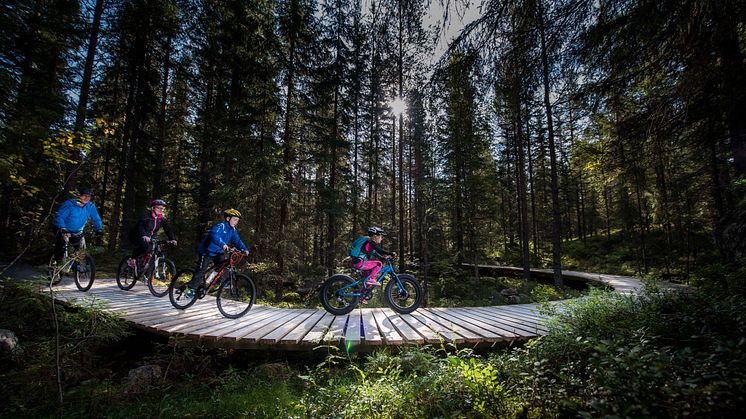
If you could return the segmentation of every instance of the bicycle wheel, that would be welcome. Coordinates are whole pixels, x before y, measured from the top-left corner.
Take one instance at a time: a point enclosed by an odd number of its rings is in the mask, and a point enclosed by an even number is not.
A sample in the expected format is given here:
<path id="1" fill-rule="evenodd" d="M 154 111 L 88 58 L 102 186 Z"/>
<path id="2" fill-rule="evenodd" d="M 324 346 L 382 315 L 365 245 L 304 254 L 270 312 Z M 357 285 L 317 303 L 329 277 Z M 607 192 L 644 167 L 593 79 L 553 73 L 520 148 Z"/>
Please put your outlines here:
<path id="1" fill-rule="evenodd" d="M 47 279 L 52 285 L 56 285 L 60 283 L 62 279 L 62 269 L 64 265 L 61 263 L 59 264 L 55 263 L 54 256 L 52 256 L 47 266 Z"/>
<path id="2" fill-rule="evenodd" d="M 343 315 L 352 311 L 357 305 L 359 301 L 359 296 L 354 296 L 344 295 L 358 292 L 357 287 L 353 287 L 345 288 L 356 282 L 348 276 L 341 274 L 337 274 L 326 280 L 322 286 L 320 292 L 320 297 L 321 303 L 326 310 L 332 314 L 337 315 Z"/>
<path id="3" fill-rule="evenodd" d="M 256 291 L 254 283 L 247 275 L 241 274 L 235 274 L 230 277 L 222 281 L 217 293 L 217 305 L 219 310 L 225 317 L 234 319 L 239 318 L 248 312 L 254 303 L 256 296 Z"/>
<path id="4" fill-rule="evenodd" d="M 127 264 L 129 257 L 124 257 L 121 261 L 118 268 L 116 279 L 117 284 L 120 289 L 125 290 L 129 290 L 133 288 L 136 283 L 137 278 L 136 269 L 132 268 Z M 136 266 L 141 266 L 138 260 Z"/>
<path id="5" fill-rule="evenodd" d="M 187 291 L 187 285 L 192 279 L 194 275 L 194 271 L 191 269 L 186 269 L 176 274 L 173 279 L 168 289 L 169 298 L 173 306 L 178 309 L 183 310 L 193 305 L 198 298 L 196 292 L 192 291 L 191 296 Z"/>
<path id="6" fill-rule="evenodd" d="M 149 289 L 152 295 L 159 298 L 164 296 L 168 293 L 169 287 L 176 274 L 176 269 L 174 264 L 171 260 L 163 258 L 159 261 L 158 266 L 156 266 L 149 272 L 145 272 L 148 274 L 147 283 Z"/>
<path id="7" fill-rule="evenodd" d="M 95 274 L 95 264 L 93 258 L 89 255 L 85 255 L 84 264 L 82 265 L 75 261 L 73 265 L 74 277 L 74 281 L 77 287 L 80 291 L 85 292 L 89 290 L 94 282 Z"/>
<path id="8" fill-rule="evenodd" d="M 385 290 L 385 298 L 390 307 L 395 311 L 402 314 L 407 314 L 416 310 L 422 302 L 424 296 L 422 287 L 416 279 L 410 275 L 406 274 L 397 275 L 402 288 L 400 288 L 396 280 L 390 279 L 387 284 Z"/>

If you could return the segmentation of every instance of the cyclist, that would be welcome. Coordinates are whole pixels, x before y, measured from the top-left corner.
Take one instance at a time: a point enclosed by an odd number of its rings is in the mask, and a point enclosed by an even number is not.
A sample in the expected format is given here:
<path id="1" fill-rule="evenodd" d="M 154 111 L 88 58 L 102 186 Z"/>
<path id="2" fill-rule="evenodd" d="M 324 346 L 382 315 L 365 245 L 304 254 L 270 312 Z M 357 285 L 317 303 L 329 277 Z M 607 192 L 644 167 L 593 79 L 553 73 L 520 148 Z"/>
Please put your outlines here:
<path id="1" fill-rule="evenodd" d="M 365 271 L 370 271 L 370 275 L 365 284 L 367 288 L 380 285 L 377 279 L 377 275 L 383 266 L 382 262 L 377 260 L 370 260 L 370 258 L 378 254 L 385 256 L 396 256 L 396 253 L 387 251 L 380 247 L 381 242 L 386 235 L 384 229 L 375 226 L 367 228 L 367 236 L 362 236 L 355 239 L 351 244 L 349 254 L 353 259 L 353 267 Z"/>
<path id="2" fill-rule="evenodd" d="M 128 264 L 131 268 L 135 268 L 137 257 L 146 253 L 152 237 L 156 235 L 161 226 L 168 237 L 170 244 L 176 245 L 177 241 L 170 224 L 169 220 L 163 215 L 167 205 L 163 199 L 155 199 L 150 202 L 150 211 L 146 211 L 140 218 L 136 224 L 130 231 L 129 235 L 129 239 L 133 246 L 131 255 Z"/>
<path id="3" fill-rule="evenodd" d="M 102 235 L 102 222 L 95 206 L 91 201 L 93 196 L 92 190 L 86 186 L 79 189 L 79 194 L 78 198 L 73 198 L 62 203 L 56 214 L 52 224 L 55 235 L 54 260 L 55 264 L 63 258 L 64 252 L 64 246 L 67 241 L 77 249 L 82 236 L 80 234 L 90 218 L 94 229 L 98 235 Z"/>
<path id="4" fill-rule="evenodd" d="M 242 216 L 240 212 L 232 208 L 223 211 L 224 220 L 212 226 L 209 232 L 200 243 L 197 250 L 198 254 L 198 259 L 194 276 L 187 285 L 188 289 L 186 293 L 190 298 L 196 288 L 203 283 L 203 276 L 211 261 L 212 260 L 214 266 L 218 266 L 226 260 L 224 253 L 231 247 L 231 245 L 243 251 L 245 255 L 249 255 L 249 250 L 241 240 L 237 232 L 236 227 Z"/>

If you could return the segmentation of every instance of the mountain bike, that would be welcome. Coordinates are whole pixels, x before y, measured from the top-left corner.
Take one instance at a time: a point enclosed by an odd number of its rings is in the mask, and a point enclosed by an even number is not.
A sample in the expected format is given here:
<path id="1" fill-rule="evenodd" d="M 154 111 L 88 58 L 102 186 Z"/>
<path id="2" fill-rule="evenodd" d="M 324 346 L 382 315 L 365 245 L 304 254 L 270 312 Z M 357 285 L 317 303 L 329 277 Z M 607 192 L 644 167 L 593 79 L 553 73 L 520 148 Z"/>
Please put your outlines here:
<path id="1" fill-rule="evenodd" d="M 174 262 L 165 257 L 162 248 L 166 241 L 151 238 L 147 252 L 136 259 L 134 268 L 128 265 L 129 257 L 124 257 L 119 264 L 116 279 L 117 284 L 121 290 L 129 290 L 133 288 L 138 279 L 142 279 L 147 285 L 152 295 L 159 298 L 165 296 L 172 281 L 176 274 L 176 270 Z"/>
<path id="2" fill-rule="evenodd" d="M 50 259 L 47 269 L 48 277 L 52 285 L 57 285 L 61 280 L 63 275 L 72 275 L 76 286 L 81 292 L 85 292 L 91 288 L 95 277 L 95 263 L 91 255 L 86 252 L 86 235 L 92 240 L 95 236 L 93 232 L 89 233 L 80 232 L 78 233 L 70 233 L 70 236 L 64 238 L 64 250 L 62 260 L 55 264 L 54 254 Z M 70 253 L 70 247 L 74 250 Z"/>
<path id="3" fill-rule="evenodd" d="M 175 276 L 168 290 L 169 298 L 173 306 L 178 309 L 183 310 L 193 305 L 197 300 L 214 293 L 219 311 L 226 317 L 234 319 L 239 318 L 248 312 L 255 301 L 256 291 L 254 283 L 248 275 L 236 272 L 236 267 L 243 257 L 243 252 L 235 248 L 228 249 L 229 256 L 222 264 L 210 266 L 204 273 L 205 280 L 194 290 L 186 286 L 193 278 L 195 273 L 194 269 L 184 269 Z"/>
<path id="4" fill-rule="evenodd" d="M 323 283 L 320 290 L 320 299 L 323 306 L 330 313 L 336 315 L 343 315 L 352 311 L 358 304 L 362 298 L 370 301 L 375 287 L 365 285 L 371 274 L 364 276 L 360 269 L 353 268 L 353 276 L 342 274 L 335 274 Z M 388 276 L 388 281 L 384 289 L 384 296 L 387 304 L 395 311 L 404 315 L 413 312 L 421 305 L 424 296 L 422 287 L 414 277 L 408 274 L 396 274 L 393 265 L 394 258 L 388 258 L 385 265 L 380 269 L 378 281 L 381 285 Z"/>

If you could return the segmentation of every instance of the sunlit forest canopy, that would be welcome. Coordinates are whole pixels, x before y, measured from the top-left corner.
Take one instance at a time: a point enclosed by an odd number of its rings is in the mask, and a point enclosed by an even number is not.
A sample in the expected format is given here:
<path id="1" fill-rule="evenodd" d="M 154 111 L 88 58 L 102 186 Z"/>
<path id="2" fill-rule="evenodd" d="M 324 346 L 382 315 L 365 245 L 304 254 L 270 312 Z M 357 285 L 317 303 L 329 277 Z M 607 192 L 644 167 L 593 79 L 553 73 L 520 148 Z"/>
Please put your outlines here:
<path id="1" fill-rule="evenodd" d="M 511 0 L 507 1 L 327 0 L 13 0 L 3 2 L 0 24 L 0 224 L 3 254 L 11 256 L 28 247 L 44 251 L 51 212 L 81 185 L 93 188 L 110 252 L 127 243 L 126 232 L 152 198 L 164 198 L 182 244 L 192 246 L 226 207 L 238 208 L 244 215 L 238 231 L 253 250 L 253 257 L 280 275 L 302 268 L 333 268 L 345 254 L 349 242 L 369 225 L 382 226 L 389 234 L 384 245 L 402 255 L 399 262 L 420 269 L 425 277 L 434 262 L 501 263 L 558 268 L 569 263 L 562 249 L 590 239 L 622 242 L 631 250 L 625 263 L 631 271 L 684 279 L 700 258 L 735 259 L 743 255 L 744 190 L 746 186 L 746 5 L 737 0 Z"/>

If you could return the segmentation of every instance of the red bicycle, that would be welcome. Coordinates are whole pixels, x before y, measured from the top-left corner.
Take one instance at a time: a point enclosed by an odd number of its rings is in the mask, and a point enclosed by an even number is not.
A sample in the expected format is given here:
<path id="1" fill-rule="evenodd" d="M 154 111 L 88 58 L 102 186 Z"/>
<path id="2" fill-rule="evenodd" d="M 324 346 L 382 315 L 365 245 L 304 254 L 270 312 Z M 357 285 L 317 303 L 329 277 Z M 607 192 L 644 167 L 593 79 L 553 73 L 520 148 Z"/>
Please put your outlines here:
<path id="1" fill-rule="evenodd" d="M 248 275 L 235 272 L 236 267 L 243 258 L 243 252 L 235 248 L 228 249 L 229 256 L 226 261 L 216 266 L 211 266 L 206 270 L 204 275 L 205 281 L 193 290 L 187 286 L 193 278 L 195 273 L 194 269 L 184 269 L 175 276 L 168 290 L 170 301 L 175 308 L 183 310 L 191 306 L 198 300 L 209 294 L 215 294 L 218 309 L 226 317 L 236 319 L 247 313 L 255 302 L 256 292 L 254 283 Z"/>

